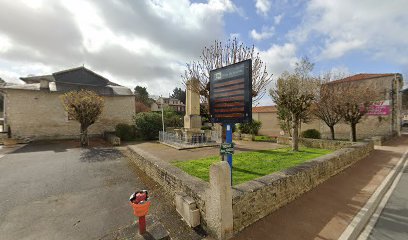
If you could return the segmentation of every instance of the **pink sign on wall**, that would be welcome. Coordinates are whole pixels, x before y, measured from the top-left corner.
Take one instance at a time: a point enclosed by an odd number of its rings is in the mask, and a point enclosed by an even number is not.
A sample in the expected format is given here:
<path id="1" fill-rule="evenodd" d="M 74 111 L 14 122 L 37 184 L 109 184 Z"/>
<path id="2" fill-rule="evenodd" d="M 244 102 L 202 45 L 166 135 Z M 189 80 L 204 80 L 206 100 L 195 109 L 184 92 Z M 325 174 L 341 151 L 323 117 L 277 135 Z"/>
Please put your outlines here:
<path id="1" fill-rule="evenodd" d="M 368 108 L 367 115 L 376 116 L 378 116 L 389 115 L 391 111 L 390 101 L 389 100 L 385 100 L 383 101 L 377 101 L 371 104 Z"/>

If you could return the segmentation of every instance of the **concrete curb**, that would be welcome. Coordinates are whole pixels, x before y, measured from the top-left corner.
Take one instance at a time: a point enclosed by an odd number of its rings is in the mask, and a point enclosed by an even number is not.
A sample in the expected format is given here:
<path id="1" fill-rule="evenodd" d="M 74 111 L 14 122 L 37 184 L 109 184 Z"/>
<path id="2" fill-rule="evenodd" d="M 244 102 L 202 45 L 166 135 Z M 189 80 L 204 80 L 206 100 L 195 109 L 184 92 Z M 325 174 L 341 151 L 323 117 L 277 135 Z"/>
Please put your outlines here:
<path id="1" fill-rule="evenodd" d="M 365 227 L 362 232 L 357 239 L 358 240 L 367 240 L 372 230 L 377 222 L 380 215 L 383 210 L 396 187 L 400 180 L 404 172 L 408 165 L 408 160 L 406 160 L 405 163 L 402 168 L 398 173 L 391 186 L 384 196 L 376 210 Z"/>
<path id="2" fill-rule="evenodd" d="M 352 221 L 345 230 L 340 237 L 339 240 L 354 240 L 358 238 L 360 233 L 361 233 L 369 221 L 371 217 L 392 184 L 403 167 L 406 161 L 408 153 L 408 149 L 400 159 L 384 180 L 369 199 L 365 205 L 361 209 L 353 219 Z"/>

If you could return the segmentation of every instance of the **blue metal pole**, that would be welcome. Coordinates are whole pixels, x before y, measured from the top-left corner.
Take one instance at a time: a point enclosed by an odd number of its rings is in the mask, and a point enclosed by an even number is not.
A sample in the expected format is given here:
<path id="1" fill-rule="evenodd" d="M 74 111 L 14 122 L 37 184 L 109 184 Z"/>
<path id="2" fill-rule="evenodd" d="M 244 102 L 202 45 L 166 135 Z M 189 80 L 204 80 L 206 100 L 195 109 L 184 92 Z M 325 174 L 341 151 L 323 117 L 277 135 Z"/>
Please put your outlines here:
<path id="1" fill-rule="evenodd" d="M 226 129 L 226 142 L 228 143 L 232 143 L 232 129 L 231 124 L 227 124 Z M 231 181 L 231 186 L 232 184 L 232 156 L 231 154 L 227 154 L 227 161 L 230 167 Z"/>

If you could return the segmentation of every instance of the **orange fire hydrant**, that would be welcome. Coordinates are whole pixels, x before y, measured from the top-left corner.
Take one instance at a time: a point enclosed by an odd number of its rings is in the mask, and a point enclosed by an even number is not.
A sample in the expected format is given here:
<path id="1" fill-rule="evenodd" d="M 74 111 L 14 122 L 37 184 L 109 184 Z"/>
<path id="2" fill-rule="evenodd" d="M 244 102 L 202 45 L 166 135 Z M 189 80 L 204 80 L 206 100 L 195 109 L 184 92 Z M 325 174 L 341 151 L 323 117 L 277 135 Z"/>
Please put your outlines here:
<path id="1" fill-rule="evenodd" d="M 142 190 L 134 193 L 130 196 L 130 204 L 133 208 L 135 216 L 139 217 L 139 234 L 144 234 L 146 231 L 146 221 L 145 216 L 147 215 L 150 205 L 150 201 L 148 201 L 148 193 L 146 190 Z"/>

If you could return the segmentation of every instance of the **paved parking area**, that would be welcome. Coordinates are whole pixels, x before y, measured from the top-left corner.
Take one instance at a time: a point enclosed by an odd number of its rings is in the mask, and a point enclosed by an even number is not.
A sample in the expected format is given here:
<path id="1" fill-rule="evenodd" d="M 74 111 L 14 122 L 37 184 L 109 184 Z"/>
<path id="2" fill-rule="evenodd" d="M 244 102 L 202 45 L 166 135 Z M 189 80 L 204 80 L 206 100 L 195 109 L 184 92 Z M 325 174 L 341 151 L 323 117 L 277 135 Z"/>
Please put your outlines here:
<path id="1" fill-rule="evenodd" d="M 0 239 L 22 239 L 106 239 L 106 236 L 115 236 L 112 233 L 123 227 L 131 225 L 135 220 L 128 202 L 128 198 L 132 191 L 148 188 L 153 193 L 151 214 L 155 214 L 158 219 L 172 223 L 173 232 L 177 239 L 183 239 L 174 232 L 180 231 L 188 239 L 194 239 L 199 237 L 181 222 L 180 218 L 158 194 L 154 184 L 147 183 L 140 172 L 137 172 L 121 152 L 108 146 L 102 141 L 91 142 L 94 146 L 87 149 L 80 149 L 76 141 L 55 141 L 51 142 L 41 142 L 29 144 L 11 153 L 6 154 L 0 158 Z"/>
<path id="2" fill-rule="evenodd" d="M 77 148 L 75 142 L 47 142 L 30 144 L 0 158 L 0 216 L 0 235 L 2 239 L 96 239 L 116 229 L 133 221 L 127 200 L 132 190 L 144 187 L 133 175 L 127 167 L 125 158 L 117 150 L 100 146 L 87 149 Z"/>

